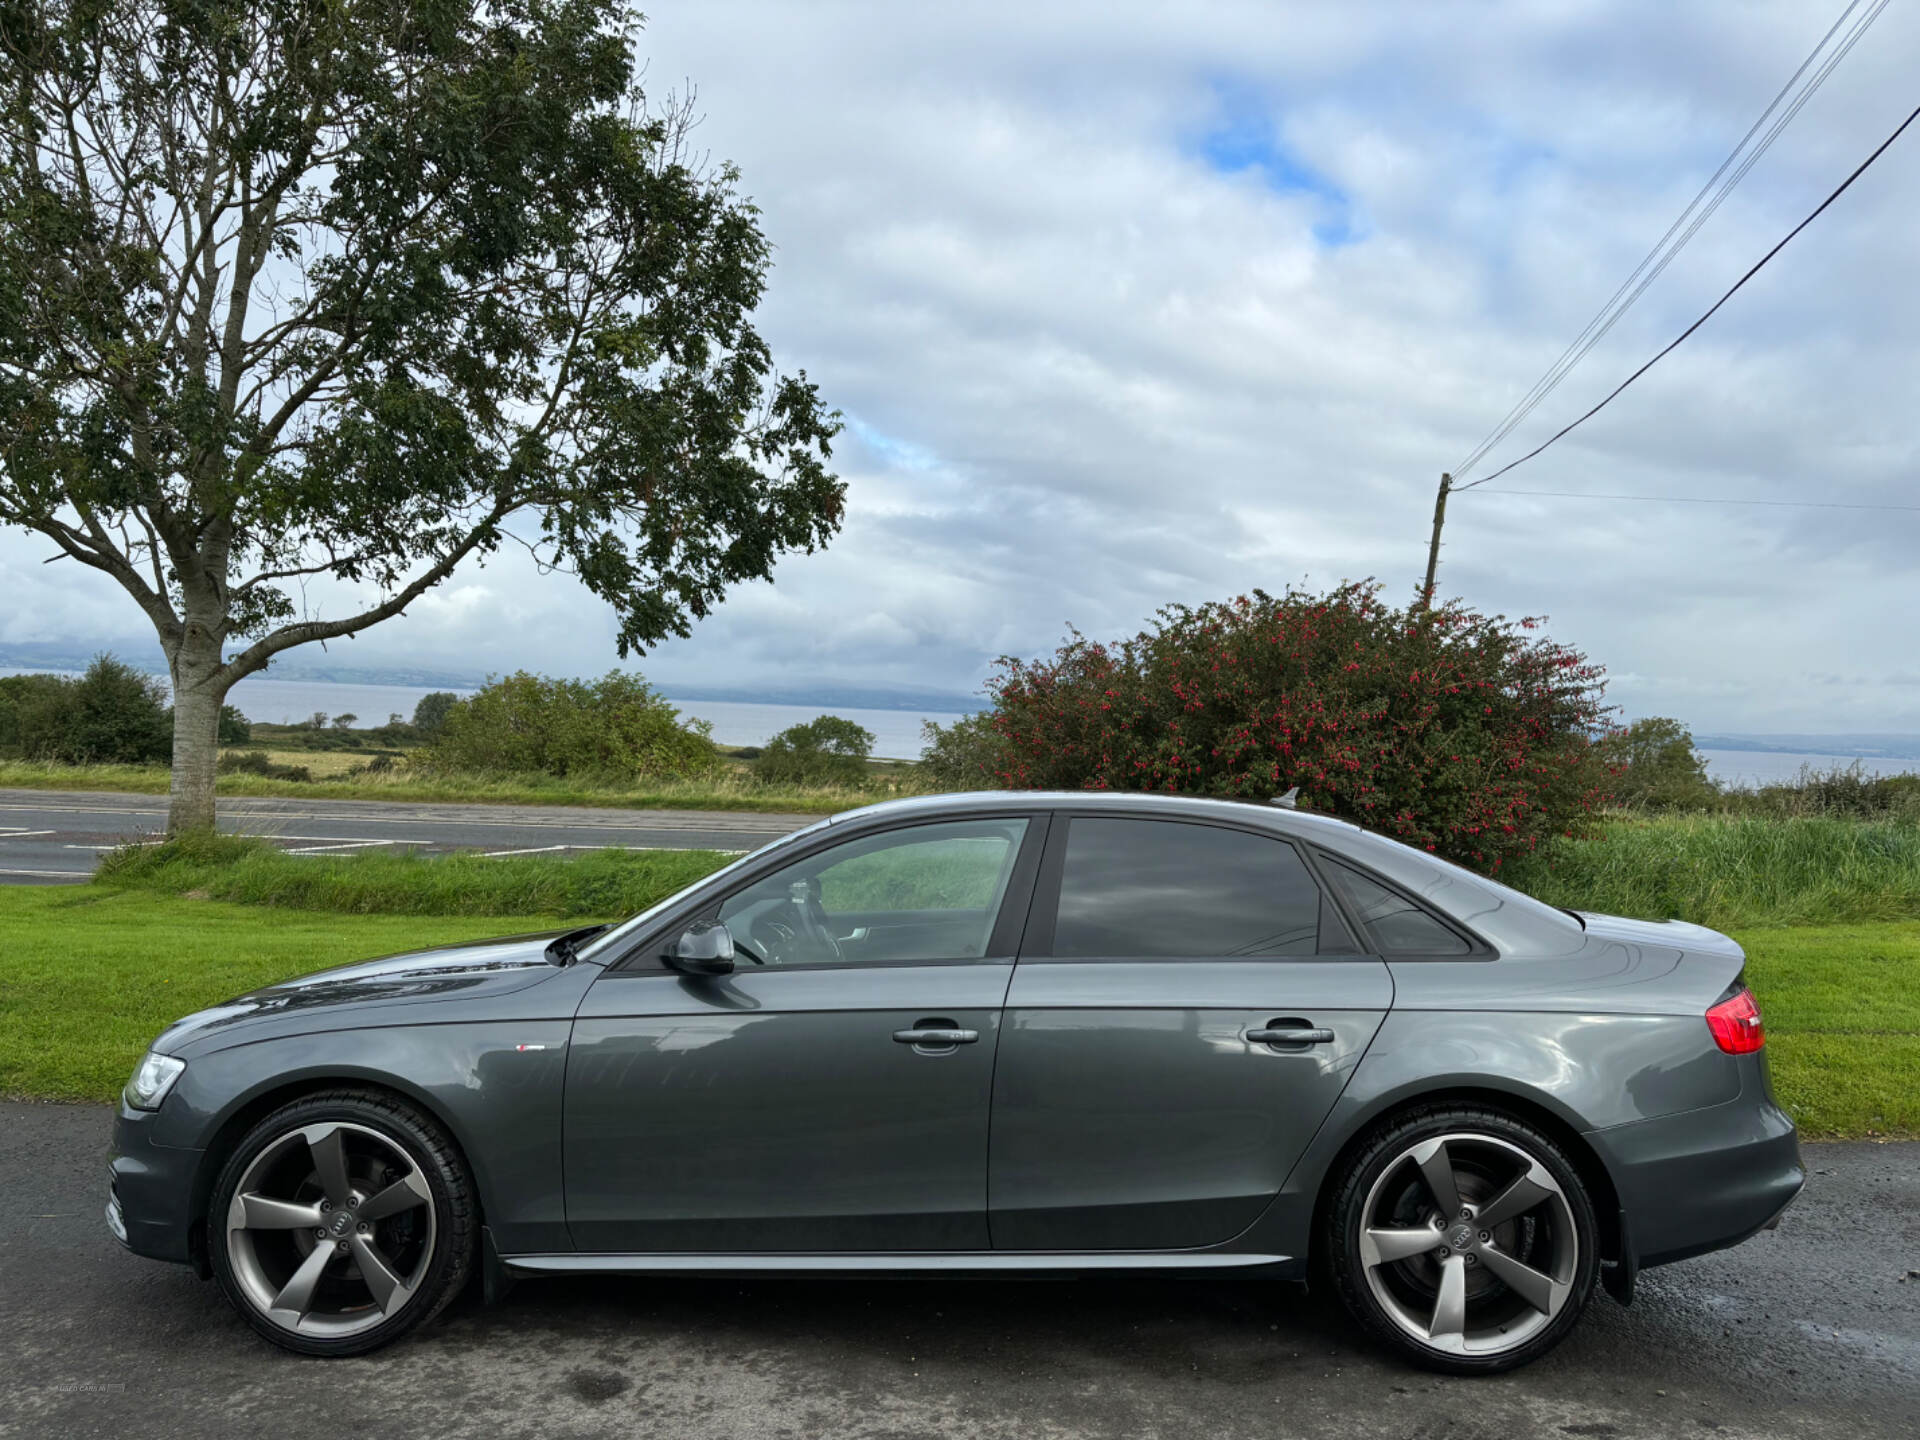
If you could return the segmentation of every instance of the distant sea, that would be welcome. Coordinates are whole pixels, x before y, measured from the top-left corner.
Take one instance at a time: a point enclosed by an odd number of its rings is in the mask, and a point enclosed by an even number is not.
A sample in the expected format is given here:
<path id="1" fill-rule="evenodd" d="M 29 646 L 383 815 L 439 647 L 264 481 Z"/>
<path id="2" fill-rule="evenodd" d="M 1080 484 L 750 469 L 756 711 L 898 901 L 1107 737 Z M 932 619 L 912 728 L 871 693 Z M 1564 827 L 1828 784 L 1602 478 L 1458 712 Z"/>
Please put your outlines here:
<path id="1" fill-rule="evenodd" d="M 961 717 L 950 713 L 672 699 L 683 716 L 711 722 L 715 741 L 732 746 L 761 745 L 785 728 L 831 713 L 855 721 L 875 735 L 874 756 L 891 759 L 917 759 L 924 752 L 920 726 L 926 719 L 946 724 Z M 230 694 L 229 701 L 253 722 L 283 724 L 303 720 L 316 713 L 356 715 L 359 726 L 384 724 L 392 714 L 408 720 L 421 697 L 438 687 L 420 687 L 270 679 L 255 676 L 239 681 Z M 25 667 L 0 667 L 0 674 L 28 673 Z"/>
<path id="2" fill-rule="evenodd" d="M 1701 749 L 1699 753 L 1706 762 L 1709 777 L 1724 784 L 1746 788 L 1794 780 L 1804 765 L 1823 772 L 1858 762 L 1868 776 L 1899 774 L 1920 771 L 1920 760 L 1905 758 L 1842 756 L 1827 754 L 1711 749 Z"/>
<path id="3" fill-rule="evenodd" d="M 716 741 L 733 746 L 761 745 L 781 730 L 828 713 L 854 720 L 876 735 L 874 755 L 891 759 L 916 759 L 924 752 L 920 725 L 928 719 L 946 725 L 961 717 L 958 713 L 677 699 L 669 697 L 684 716 L 710 721 Z M 291 723 L 321 712 L 331 716 L 351 712 L 362 726 L 385 723 L 391 714 L 409 719 L 420 698 L 436 687 L 249 678 L 236 685 L 230 698 L 249 719 L 264 723 Z M 1804 764 L 1822 771 L 1858 761 L 1868 775 L 1920 772 L 1920 759 L 1706 748 L 1700 751 L 1714 780 L 1749 787 L 1794 779 Z M 28 673 L 25 667 L 0 667 L 0 674 Z"/>

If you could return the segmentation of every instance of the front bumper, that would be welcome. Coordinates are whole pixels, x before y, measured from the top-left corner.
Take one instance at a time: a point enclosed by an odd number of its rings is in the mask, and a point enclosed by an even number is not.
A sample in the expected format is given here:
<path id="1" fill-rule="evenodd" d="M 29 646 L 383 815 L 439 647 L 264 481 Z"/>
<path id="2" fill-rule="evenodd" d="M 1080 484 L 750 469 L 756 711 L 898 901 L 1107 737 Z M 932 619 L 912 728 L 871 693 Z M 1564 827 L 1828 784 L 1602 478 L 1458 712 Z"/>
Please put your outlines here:
<path id="1" fill-rule="evenodd" d="M 1740 1243 L 1762 1229 L 1772 1228 L 1803 1186 L 1805 1177 L 1793 1121 L 1772 1102 L 1761 1077 L 1732 1102 L 1587 1133 L 1615 1181 L 1638 1268 L 1665 1264 Z"/>
<path id="2" fill-rule="evenodd" d="M 158 1145 L 151 1137 L 159 1114 L 129 1108 L 123 1101 L 118 1112 L 110 1161 L 106 1225 L 120 1241 L 137 1254 L 178 1263 L 194 1263 L 191 1241 L 193 1193 L 203 1151 Z"/>

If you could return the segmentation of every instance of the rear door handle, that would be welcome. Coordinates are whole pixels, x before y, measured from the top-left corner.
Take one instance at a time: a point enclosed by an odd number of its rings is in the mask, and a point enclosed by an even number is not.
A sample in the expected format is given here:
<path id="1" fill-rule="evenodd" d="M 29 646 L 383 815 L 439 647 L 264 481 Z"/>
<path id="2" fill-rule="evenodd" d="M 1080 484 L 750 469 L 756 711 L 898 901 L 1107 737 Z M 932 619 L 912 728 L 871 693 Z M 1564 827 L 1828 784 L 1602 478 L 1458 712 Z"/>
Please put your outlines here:
<path id="1" fill-rule="evenodd" d="M 1249 1042 L 1273 1045 L 1299 1045 L 1332 1043 L 1335 1038 L 1334 1031 L 1327 1028 L 1280 1026 L 1265 1027 L 1246 1031 L 1246 1038 Z"/>

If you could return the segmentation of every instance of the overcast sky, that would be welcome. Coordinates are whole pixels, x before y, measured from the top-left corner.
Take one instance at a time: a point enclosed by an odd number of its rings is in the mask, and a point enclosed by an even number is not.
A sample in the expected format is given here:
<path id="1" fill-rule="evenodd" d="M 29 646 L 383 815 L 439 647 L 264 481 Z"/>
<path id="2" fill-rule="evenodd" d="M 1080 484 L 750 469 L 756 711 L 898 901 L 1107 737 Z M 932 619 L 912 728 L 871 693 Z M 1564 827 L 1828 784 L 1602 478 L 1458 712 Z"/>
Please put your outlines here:
<path id="1" fill-rule="evenodd" d="M 1437 474 L 1465 455 L 1571 340 L 1692 196 L 1842 8 L 1842 0 L 1765 3 L 1044 3 L 940 5 L 659 0 L 643 38 L 650 90 L 698 85 L 704 148 L 739 165 L 778 253 L 762 324 L 784 369 L 805 368 L 849 427 L 835 458 L 850 487 L 846 530 L 826 553 L 797 557 L 640 665 L 666 686 L 855 683 L 975 691 L 996 655 L 1051 650 L 1070 624 L 1096 637 L 1133 632 L 1160 604 L 1377 575 L 1402 600 L 1421 573 Z M 1491 486 L 1454 500 L 1440 585 L 1480 609 L 1550 616 L 1549 632 L 1604 664 L 1626 715 L 1677 714 L 1701 730 L 1920 730 L 1919 513 L 1502 497 Z M 1582 431 L 1497 486 L 1593 493 L 1920 505 L 1915 484 L 1920 130 L 1916 130 L 1684 347 Z M 1688 323 L 1852 169 L 1910 109 L 1920 5 L 1895 4 L 1686 251 L 1564 386 L 1492 458 L 1512 459 L 1584 409 Z M 331 652 L 340 663 L 600 673 L 615 663 L 612 619 L 584 590 L 507 557 L 461 574 L 408 615 Z M 143 621 L 117 589 L 16 532 L 0 534 L 0 641 L 137 638 Z"/>

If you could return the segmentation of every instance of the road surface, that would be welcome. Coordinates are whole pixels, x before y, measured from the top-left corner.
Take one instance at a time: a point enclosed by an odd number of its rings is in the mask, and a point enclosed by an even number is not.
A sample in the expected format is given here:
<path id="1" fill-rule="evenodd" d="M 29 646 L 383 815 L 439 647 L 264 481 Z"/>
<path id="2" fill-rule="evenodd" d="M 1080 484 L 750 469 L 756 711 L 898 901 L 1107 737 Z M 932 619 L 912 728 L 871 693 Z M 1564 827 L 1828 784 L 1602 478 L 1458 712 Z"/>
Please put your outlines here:
<path id="1" fill-rule="evenodd" d="M 652 1437 L 656 1440 L 985 1437 L 989 1440 L 1217 1440 L 1334 1437 L 1344 1440 L 1671 1440 L 1911 1440 L 1920 1405 L 1919 1145 L 1808 1145 L 1809 1185 L 1780 1228 L 1732 1250 L 1644 1273 L 1630 1310 L 1598 1296 L 1572 1338 L 1535 1366 L 1495 1380 L 1446 1380 L 1384 1359 L 1329 1302 L 1252 1275 L 1082 1280 L 560 1280 L 524 1283 L 494 1308 L 464 1296 L 437 1322 L 382 1353 L 349 1361 L 298 1360 L 267 1347 L 190 1271 L 133 1257 L 110 1238 L 101 1216 L 111 1112 L 104 1106 L 0 1105 L 0 1434 L 37 1437 L 410 1437 Z"/>
<path id="2" fill-rule="evenodd" d="M 621 810 L 575 807 L 284 799 L 222 798 L 219 803 L 220 830 L 264 836 L 294 854 L 349 854 L 363 850 L 416 849 L 430 854 L 470 849 L 486 853 L 572 853 L 604 847 L 752 849 L 821 817 L 737 812 Z M 100 854 L 128 841 L 153 838 L 165 829 L 165 796 L 0 789 L 0 883 L 35 884 L 79 883 L 90 875 Z"/>

